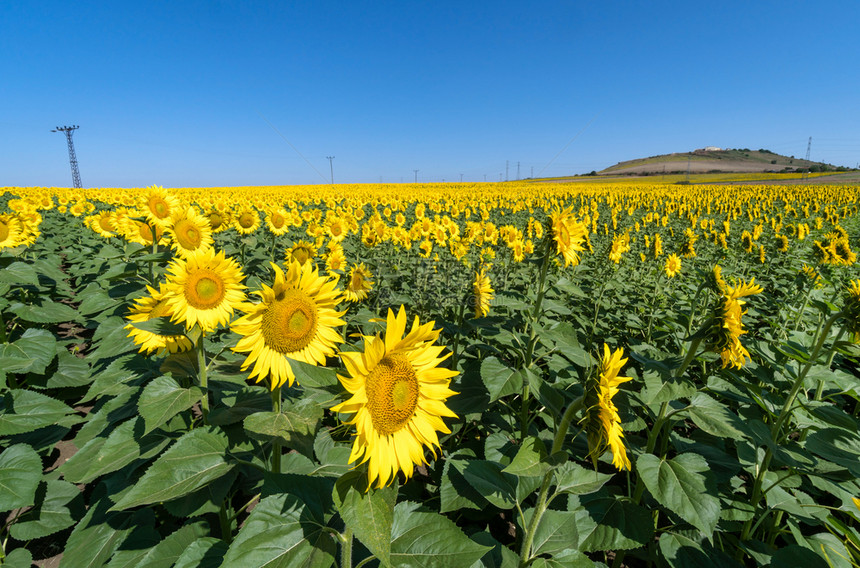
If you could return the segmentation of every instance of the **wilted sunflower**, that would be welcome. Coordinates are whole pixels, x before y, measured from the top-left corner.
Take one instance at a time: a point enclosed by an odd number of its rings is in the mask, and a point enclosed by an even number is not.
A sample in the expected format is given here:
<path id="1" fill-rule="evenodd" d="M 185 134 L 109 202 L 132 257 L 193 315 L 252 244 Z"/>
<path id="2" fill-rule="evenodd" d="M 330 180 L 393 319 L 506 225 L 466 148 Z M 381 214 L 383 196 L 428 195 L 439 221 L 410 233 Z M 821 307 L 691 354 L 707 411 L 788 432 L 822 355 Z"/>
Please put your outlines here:
<path id="1" fill-rule="evenodd" d="M 168 267 L 168 280 L 166 288 L 168 292 L 168 306 L 172 312 L 171 321 L 184 322 L 188 330 L 198 324 L 204 332 L 212 331 L 228 322 L 235 309 L 245 300 L 244 287 L 240 282 L 245 277 L 240 267 L 233 259 L 225 257 L 223 250 L 217 253 L 211 249 L 190 254 L 187 258 L 174 260 Z"/>
<path id="2" fill-rule="evenodd" d="M 178 210 L 172 219 L 173 223 L 166 231 L 170 237 L 173 248 L 179 256 L 186 258 L 193 253 L 210 248 L 214 243 L 211 226 L 207 218 L 198 213 L 194 207 L 189 206 Z"/>
<path id="3" fill-rule="evenodd" d="M 357 427 L 349 462 L 368 463 L 368 483 L 380 487 L 387 485 L 401 470 L 407 479 L 413 474 L 414 465 L 427 464 L 424 448 L 429 447 L 434 453 L 440 447 L 436 432 L 451 433 L 441 417 L 458 417 L 444 404 L 448 397 L 457 394 L 449 389 L 450 379 L 458 373 L 438 366 L 448 357 L 438 357 L 445 347 L 433 345 L 441 331 L 432 329 L 435 322 L 421 324 L 416 316 L 410 331 L 404 336 L 407 324 L 405 309 L 402 305 L 396 316 L 392 310 L 388 311 L 385 336 L 365 337 L 365 352 L 341 352 L 341 357 L 350 377 L 337 376 L 352 397 L 333 407 L 333 411 L 352 415 L 345 423 Z"/>
<path id="4" fill-rule="evenodd" d="M 344 293 L 346 301 L 353 302 L 358 302 L 364 300 L 371 289 L 374 283 L 371 279 L 373 275 L 363 262 L 359 264 L 354 264 L 349 273 L 347 284 Z"/>
<path id="5" fill-rule="evenodd" d="M 476 318 L 485 317 L 489 315 L 490 307 L 490 303 L 494 297 L 494 292 L 489 278 L 486 274 L 485 268 L 481 268 L 475 275 L 475 279 L 473 283 L 473 291 L 474 313 Z"/>
<path id="6" fill-rule="evenodd" d="M 318 365 L 325 364 L 326 357 L 336 354 L 336 344 L 342 342 L 341 336 L 337 329 L 345 323 L 340 317 L 344 314 L 336 309 L 342 294 L 336 287 L 337 281 L 319 275 L 317 269 L 310 263 L 301 265 L 294 260 L 285 274 L 279 266 L 271 263 L 276 275 L 272 287 L 262 284 L 262 289 L 254 293 L 263 300 L 258 304 L 250 306 L 248 313 L 235 321 L 230 328 L 242 337 L 232 351 L 248 354 L 241 368 L 244 372 L 253 362 L 253 368 L 249 376 L 259 381 L 268 378 L 272 389 L 285 384 L 292 386 L 296 377 L 287 359 Z"/>
<path id="7" fill-rule="evenodd" d="M 171 316 L 171 311 L 167 303 L 167 293 L 163 282 L 157 290 L 147 285 L 148 296 L 136 300 L 134 305 L 130 310 L 127 318 L 131 323 L 124 327 L 129 331 L 128 336 L 132 338 L 136 345 L 140 345 L 139 352 L 148 354 L 154 352 L 158 355 L 168 351 L 172 353 L 190 350 L 194 346 L 189 338 L 184 335 L 162 335 L 138 328 L 134 324 L 148 321 L 155 318 Z"/>
<path id="8" fill-rule="evenodd" d="M 583 246 L 587 236 L 587 227 L 572 216 L 572 207 L 562 210 L 555 209 L 550 216 L 550 220 L 552 231 L 552 236 L 556 244 L 557 254 L 561 254 L 565 261 L 565 267 L 571 264 L 575 266 L 579 264 L 579 252 L 586 250 Z"/>
<path id="9" fill-rule="evenodd" d="M 4 248 L 13 248 L 17 246 L 21 243 L 23 228 L 20 220 L 13 214 L 0 214 L 0 250 Z"/>
<path id="10" fill-rule="evenodd" d="M 612 399 L 617 394 L 619 385 L 630 380 L 630 377 L 618 376 L 619 372 L 628 359 L 622 358 L 623 348 L 611 353 L 608 345 L 604 344 L 604 352 L 597 378 L 592 380 L 591 388 L 587 389 L 585 402 L 586 406 L 585 429 L 587 433 L 589 448 L 589 454 L 595 462 L 607 448 L 611 449 L 613 456 L 612 464 L 619 470 L 625 469 L 630 470 L 631 466 L 624 444 L 620 416 Z"/>
<path id="11" fill-rule="evenodd" d="M 668 277 L 672 278 L 679 274 L 681 269 L 681 259 L 676 254 L 672 254 L 667 257 L 664 268 L 665 272 Z"/>

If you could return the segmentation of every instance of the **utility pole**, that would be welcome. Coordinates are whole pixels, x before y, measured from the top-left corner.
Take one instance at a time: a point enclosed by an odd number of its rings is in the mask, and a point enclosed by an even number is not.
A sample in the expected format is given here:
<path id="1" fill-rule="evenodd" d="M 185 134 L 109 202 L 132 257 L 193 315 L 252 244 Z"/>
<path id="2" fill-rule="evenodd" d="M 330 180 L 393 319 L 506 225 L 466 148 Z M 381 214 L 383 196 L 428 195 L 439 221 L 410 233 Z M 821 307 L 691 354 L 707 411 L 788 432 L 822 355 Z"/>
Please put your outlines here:
<path id="1" fill-rule="evenodd" d="M 810 136 L 808 140 L 808 145 L 805 159 L 808 163 L 810 161 L 811 149 L 812 137 Z M 802 174 L 802 179 L 808 179 L 810 165 L 807 163 L 806 167 L 806 171 Z"/>
<path id="2" fill-rule="evenodd" d="M 484 179 L 485 184 L 487 180 L 487 175 L 485 174 L 483 175 Z M 860 166 L 857 167 L 860 168 Z"/>
<path id="3" fill-rule="evenodd" d="M 415 183 L 417 184 L 417 174 L 419 171 L 418 169 L 414 169 L 415 179 Z"/>
<path id="4" fill-rule="evenodd" d="M 509 181 L 509 160 L 506 160 L 505 179 L 505 181 Z"/>
<path id="5" fill-rule="evenodd" d="M 69 154 L 69 157 L 73 180 L 74 188 L 78 189 L 82 188 L 82 185 L 72 138 L 74 130 L 79 129 L 78 125 L 57 127 L 50 132 L 63 132 L 66 136 Z"/>
<path id="6" fill-rule="evenodd" d="M 520 180 L 520 163 L 518 160 L 517 165 L 517 180 Z"/>
<path id="7" fill-rule="evenodd" d="M 333 184 L 333 159 L 336 157 L 332 156 L 327 156 L 327 158 L 330 162 L 331 182 L 332 186 Z"/>
<path id="8" fill-rule="evenodd" d="M 463 175 L 461 172 L 460 177 L 460 181 L 462 184 L 463 179 Z"/>

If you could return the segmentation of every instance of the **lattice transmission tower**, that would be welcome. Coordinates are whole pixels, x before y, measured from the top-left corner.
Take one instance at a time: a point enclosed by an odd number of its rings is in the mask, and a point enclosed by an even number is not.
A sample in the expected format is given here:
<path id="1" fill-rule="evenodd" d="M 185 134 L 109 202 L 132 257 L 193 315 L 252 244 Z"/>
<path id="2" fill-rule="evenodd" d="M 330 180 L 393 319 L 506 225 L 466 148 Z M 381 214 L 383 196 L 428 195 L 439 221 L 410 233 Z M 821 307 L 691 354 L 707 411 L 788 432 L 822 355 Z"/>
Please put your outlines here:
<path id="1" fill-rule="evenodd" d="M 810 161 L 811 149 L 812 137 L 810 136 L 808 140 L 808 144 L 805 159 L 807 163 L 806 170 L 802 175 L 802 179 L 808 179 L 810 166 L 808 163 Z"/>
<path id="2" fill-rule="evenodd" d="M 74 188 L 82 188 L 82 185 L 72 137 L 74 130 L 79 129 L 79 125 L 57 127 L 50 132 L 63 132 L 66 136 L 68 147 L 70 164 L 72 173 Z"/>

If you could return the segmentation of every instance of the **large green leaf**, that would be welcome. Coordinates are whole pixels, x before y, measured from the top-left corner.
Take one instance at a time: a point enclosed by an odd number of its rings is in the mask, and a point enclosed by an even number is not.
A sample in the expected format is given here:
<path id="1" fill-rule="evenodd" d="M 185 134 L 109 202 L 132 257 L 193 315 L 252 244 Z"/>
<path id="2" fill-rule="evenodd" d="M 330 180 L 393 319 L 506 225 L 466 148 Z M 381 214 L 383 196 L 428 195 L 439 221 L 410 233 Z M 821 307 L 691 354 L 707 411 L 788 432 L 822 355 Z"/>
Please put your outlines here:
<path id="1" fill-rule="evenodd" d="M 155 462 L 129 492 L 124 495 L 111 510 L 119 510 L 174 499 L 193 492 L 230 471 L 234 466 L 226 461 L 227 437 L 216 428 L 206 427 L 193 430 L 184 435 L 162 455 Z"/>
<path id="2" fill-rule="evenodd" d="M 36 506 L 25 513 L 10 529 L 10 534 L 19 541 L 28 541 L 50 535 L 72 526 L 75 522 L 75 512 L 78 517 L 83 516 L 83 507 L 74 507 L 70 505 L 75 499 L 81 497 L 81 492 L 76 486 L 64 481 L 47 481 L 41 483 L 37 493 Z"/>
<path id="3" fill-rule="evenodd" d="M 487 357 L 481 365 L 481 377 L 485 386 L 490 394 L 490 402 L 495 401 L 504 396 L 521 392 L 523 384 L 523 379 L 521 373 L 508 367 L 495 357 Z"/>
<path id="4" fill-rule="evenodd" d="M 391 562 L 393 567 L 402 568 L 449 568 L 455 566 L 470 566 L 481 558 L 491 547 L 481 545 L 470 539 L 449 519 L 437 513 L 418 511 L 418 503 L 408 502 L 397 503 L 394 512 L 391 539 Z"/>
<path id="5" fill-rule="evenodd" d="M 38 304 L 28 304 L 14 303 L 8 308 L 10 312 L 14 313 L 23 320 L 34 323 L 56 323 L 73 321 L 79 318 L 78 312 L 73 308 L 68 305 L 44 299 Z"/>
<path id="6" fill-rule="evenodd" d="M 552 466 L 544 460 L 547 456 L 546 447 L 543 441 L 536 437 L 532 436 L 525 439 L 519 447 L 516 455 L 509 465 L 503 469 L 503 472 L 519 476 L 543 476 Z"/>
<path id="7" fill-rule="evenodd" d="M 88 384 L 92 381 L 92 377 L 89 365 L 85 359 L 78 357 L 64 349 L 60 349 L 57 354 L 58 356 L 58 367 L 56 371 L 47 382 L 46 386 L 49 388 L 68 388 L 82 386 Z"/>
<path id="8" fill-rule="evenodd" d="M 161 376 L 154 379 L 144 387 L 138 402 L 139 411 L 145 422 L 144 434 L 148 433 L 162 425 L 178 413 L 191 407 L 203 397 L 203 390 L 196 386 L 184 388 L 175 380 L 167 376 Z"/>
<path id="9" fill-rule="evenodd" d="M 0 369 L 7 373 L 33 373 L 40 374 L 44 373 L 47 367 L 56 356 L 57 348 L 56 340 L 53 334 L 46 330 L 31 328 L 25 331 L 20 338 L 13 342 L 0 344 Z"/>
<path id="10" fill-rule="evenodd" d="M 596 470 L 584 467 L 574 462 L 565 462 L 559 466 L 555 472 L 556 490 L 559 493 L 567 493 L 577 495 L 585 495 L 597 491 L 611 479 L 615 475 L 601 473 Z"/>
<path id="11" fill-rule="evenodd" d="M 205 522 L 192 522 L 171 533 L 143 554 L 134 566 L 138 568 L 171 568 L 180 557 L 186 548 L 198 539 L 207 535 L 209 531 L 208 526 Z"/>
<path id="12" fill-rule="evenodd" d="M 24 548 L 17 548 L 12 550 L 7 554 L 3 564 L 4 568 L 31 568 L 33 564 L 33 560 L 32 553 L 28 550 Z"/>
<path id="13" fill-rule="evenodd" d="M 686 568 L 692 566 L 704 568 L 732 568 L 741 566 L 720 550 L 716 549 L 708 543 L 702 543 L 700 534 L 690 530 L 691 534 L 684 532 L 666 532 L 660 535 L 659 546 L 665 560 L 674 568 Z"/>
<path id="14" fill-rule="evenodd" d="M 582 509 L 576 510 L 576 523 L 580 540 L 577 548 L 584 552 L 633 549 L 643 546 L 653 539 L 654 529 L 650 512 L 642 507 L 613 496 L 602 496 L 586 502 Z"/>
<path id="15" fill-rule="evenodd" d="M 155 523 L 154 512 L 148 508 L 133 512 L 120 512 L 112 513 L 106 511 L 108 503 L 106 499 L 102 499 L 91 506 L 84 518 L 76 525 L 67 541 L 60 564 L 60 568 L 101 568 L 136 527 L 150 527 Z"/>
<path id="16" fill-rule="evenodd" d="M 518 480 L 515 475 L 503 472 L 504 467 L 496 462 L 481 460 L 473 460 L 468 462 L 463 472 L 464 477 L 481 496 L 494 505 L 503 509 L 509 509 L 514 507 L 516 503 L 516 491 Z"/>
<path id="17" fill-rule="evenodd" d="M 860 437 L 857 433 L 835 428 L 826 428 L 813 433 L 807 438 L 805 446 L 807 450 L 821 457 L 848 469 L 854 477 L 860 477 Z"/>
<path id="18" fill-rule="evenodd" d="M 546 554 L 554 555 L 572 547 L 577 540 L 578 536 L 577 532 L 576 513 L 569 511 L 561 511 L 548 509 L 544 512 L 535 532 L 532 551 L 533 556 Z M 526 518 L 531 520 L 533 511 L 526 512 Z"/>
<path id="19" fill-rule="evenodd" d="M 19 261 L 11 263 L 0 271 L 0 282 L 3 282 L 18 286 L 25 285 L 39 286 L 38 275 L 35 269 L 29 264 Z"/>
<path id="20" fill-rule="evenodd" d="M 440 512 L 444 513 L 464 509 L 482 509 L 488 505 L 488 501 L 467 481 L 463 474 L 470 460 L 457 459 L 454 454 L 445 461 L 442 476 L 440 490 Z"/>
<path id="21" fill-rule="evenodd" d="M 224 565 L 222 560 L 228 549 L 228 542 L 212 537 L 201 537 L 187 546 L 175 563 L 174 568 L 219 568 Z"/>
<path id="22" fill-rule="evenodd" d="M 728 406 L 714 399 L 703 393 L 699 392 L 692 397 L 690 405 L 686 410 L 692 420 L 696 425 L 709 434 L 720 437 L 732 439 L 741 438 L 748 434 L 748 429 L 741 419 L 730 410 Z"/>
<path id="23" fill-rule="evenodd" d="M 35 501 L 36 491 L 42 476 L 42 466 L 41 457 L 27 444 L 16 444 L 5 449 L 0 455 L 0 512 L 33 505 Z"/>
<path id="24" fill-rule="evenodd" d="M 647 488 L 658 502 L 700 530 L 710 538 L 718 522 L 721 508 L 717 494 L 716 483 L 706 460 L 700 455 L 693 453 L 683 453 L 671 459 L 661 459 L 651 454 L 643 454 L 636 460 L 636 468 Z"/>
<path id="25" fill-rule="evenodd" d="M 285 447 L 297 449 L 309 457 L 313 457 L 313 448 L 317 426 L 323 414 L 322 408 L 317 404 L 306 402 L 284 403 L 281 412 L 259 412 L 249 415 L 243 422 L 244 429 L 253 438 L 264 441 L 268 441 L 275 438 L 279 439 Z"/>
<path id="26" fill-rule="evenodd" d="M 31 431 L 55 424 L 74 412 L 72 408 L 59 401 L 48 396 L 34 391 L 22 389 L 16 389 L 6 393 L 5 397 L 0 400 L 0 436 L 7 436 Z M 79 417 L 71 417 L 72 423 L 80 422 Z M 66 426 L 71 425 L 66 421 L 62 421 Z"/>
<path id="27" fill-rule="evenodd" d="M 347 528 L 352 530 L 355 536 L 381 561 L 383 566 L 390 565 L 391 530 L 397 494 L 397 487 L 367 488 L 367 479 L 363 472 L 352 470 L 337 480 L 333 494 L 334 503 Z"/>
<path id="28" fill-rule="evenodd" d="M 223 562 L 223 566 L 240 566 L 244 568 L 293 568 L 299 566 L 306 568 L 327 568 L 333 564 L 337 546 L 333 536 L 325 528 L 324 520 L 314 516 L 299 498 L 291 494 L 280 494 L 264 498 L 253 510 L 226 553 Z"/>

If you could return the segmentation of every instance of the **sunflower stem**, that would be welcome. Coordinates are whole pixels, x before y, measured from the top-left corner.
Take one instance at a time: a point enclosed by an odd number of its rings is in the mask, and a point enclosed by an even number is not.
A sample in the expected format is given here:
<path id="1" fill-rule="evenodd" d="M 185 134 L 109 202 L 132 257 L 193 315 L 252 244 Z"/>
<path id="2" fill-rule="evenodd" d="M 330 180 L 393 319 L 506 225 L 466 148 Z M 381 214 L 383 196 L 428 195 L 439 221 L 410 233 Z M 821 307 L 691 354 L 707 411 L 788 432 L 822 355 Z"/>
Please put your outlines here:
<path id="1" fill-rule="evenodd" d="M 548 504 L 547 498 L 549 489 L 553 478 L 553 470 L 549 469 L 544 476 L 534 511 L 521 545 L 519 567 L 524 568 L 531 562 L 531 550 L 537 528 Z M 584 397 L 579 397 L 568 406 L 559 422 L 554 438 L 550 456 L 561 450 L 568 430 L 575 414 L 583 407 Z"/>
<path id="2" fill-rule="evenodd" d="M 209 403 L 209 396 L 206 357 L 204 346 L 204 332 L 198 328 L 199 333 L 197 338 L 196 345 L 198 369 L 198 378 L 200 386 L 203 391 L 203 395 L 201 399 L 201 408 L 204 424 L 208 425 Z"/>
<path id="3" fill-rule="evenodd" d="M 824 325 L 819 328 L 817 341 L 805 366 L 799 372 L 785 401 L 776 421 L 771 430 L 771 438 L 775 444 L 779 444 L 782 428 L 786 421 L 790 418 L 795 399 L 802 385 L 806 375 L 817 359 L 832 326 L 839 318 L 844 317 L 841 311 L 830 317 Z M 768 470 L 773 454 L 770 445 L 766 451 L 754 482 L 750 502 L 756 511 L 763 495 L 762 486 L 765 475 Z M 753 523 L 754 517 L 745 522 L 740 538 L 741 542 L 749 539 L 754 528 Z"/>
<path id="4" fill-rule="evenodd" d="M 271 472 L 275 474 L 281 473 L 281 442 L 279 438 L 275 437 L 272 443 Z M 273 412 L 280 415 L 281 409 L 281 387 L 277 386 L 272 389 L 271 394 Z"/>
<path id="5" fill-rule="evenodd" d="M 6 327 L 5 321 L 2 314 L 2 311 L 0 311 L 0 343 L 6 343 L 7 340 Z"/>
<path id="6" fill-rule="evenodd" d="M 543 260 L 541 265 L 537 291 L 537 295 L 529 324 L 529 339 L 523 361 L 523 370 L 527 369 L 531 366 L 534 350 L 539 337 L 537 333 L 537 325 L 539 320 L 541 307 L 545 292 L 545 282 L 552 250 L 548 239 L 545 239 Z M 530 387 L 527 378 L 524 382 L 521 400 L 522 404 L 520 410 L 521 440 L 526 438 L 529 423 L 528 416 Z"/>
<path id="7" fill-rule="evenodd" d="M 353 533 L 351 529 L 346 529 L 345 532 L 339 535 L 341 547 L 340 568 L 352 568 Z"/>

